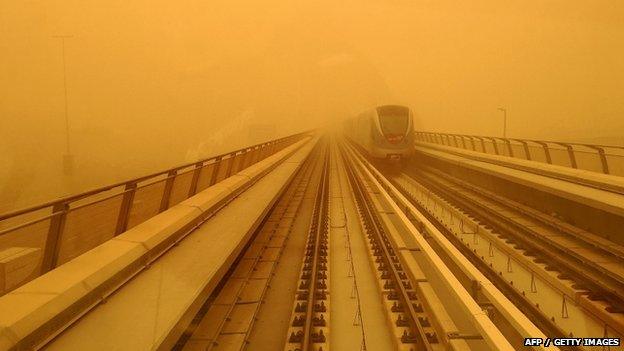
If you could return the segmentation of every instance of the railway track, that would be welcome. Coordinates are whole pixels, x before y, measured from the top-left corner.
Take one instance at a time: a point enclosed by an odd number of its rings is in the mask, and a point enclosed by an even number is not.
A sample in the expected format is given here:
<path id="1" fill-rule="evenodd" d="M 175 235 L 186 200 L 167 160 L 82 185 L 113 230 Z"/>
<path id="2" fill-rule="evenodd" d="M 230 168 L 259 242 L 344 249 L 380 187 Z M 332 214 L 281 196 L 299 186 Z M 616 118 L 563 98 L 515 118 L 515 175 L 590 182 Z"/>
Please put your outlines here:
<path id="1" fill-rule="evenodd" d="M 299 279 L 298 288 L 293 305 L 287 339 L 284 350 L 306 350 L 325 351 L 329 350 L 329 308 L 330 308 L 328 287 L 329 283 L 329 234 L 328 217 L 329 195 L 329 151 L 323 157 L 321 178 L 317 190 L 311 222 L 309 227 L 307 241 Z"/>
<path id="2" fill-rule="evenodd" d="M 602 300 L 610 305 L 605 309 L 611 313 L 624 313 L 624 248 L 596 235 L 573 226 L 553 216 L 543 214 L 515 201 L 507 199 L 491 192 L 429 168 L 420 178 L 436 189 L 438 193 L 455 202 L 462 201 L 470 211 L 483 217 L 485 221 L 510 234 L 510 240 L 519 247 L 524 249 L 528 255 L 549 263 L 551 267 L 560 271 L 561 279 L 575 279 L 577 288 L 585 291 L 590 300 Z"/>
<path id="3" fill-rule="evenodd" d="M 542 330 L 549 336 L 589 335 L 594 336 L 621 336 L 623 329 L 621 271 L 624 267 L 621 262 L 621 248 L 591 233 L 574 227 L 558 218 L 541 213 L 527 207 L 433 170 L 420 168 L 409 175 L 403 174 L 393 178 L 393 183 L 416 205 L 429 215 L 464 254 L 521 308 L 536 321 Z"/>
<path id="4" fill-rule="evenodd" d="M 481 275 L 472 264 L 447 242 L 438 243 L 446 250 L 446 254 L 438 254 L 428 240 L 430 236 L 442 237 L 434 226 L 416 209 L 401 194 L 351 143 L 344 143 L 344 149 L 353 161 L 364 182 L 364 189 L 374 200 L 376 210 L 372 212 L 380 218 L 384 230 L 394 252 L 398 253 L 398 260 L 403 266 L 420 298 L 425 313 L 429 315 L 428 322 L 435 332 L 438 343 L 430 343 L 431 349 L 476 350 L 510 350 L 521 347 L 523 337 L 544 337 L 540 330 L 498 290 Z M 472 284 L 464 287 L 456 275 L 455 267 L 447 266 L 447 260 L 454 261 L 465 272 L 469 273 Z M 477 296 L 470 296 L 470 288 L 476 288 L 490 299 L 489 303 L 480 307 Z M 494 305 L 502 316 L 496 320 L 491 318 L 490 311 Z M 509 330 L 503 331 L 498 329 L 503 319 L 509 326 Z M 386 202 L 388 207 L 379 207 L 379 201 Z M 399 226 L 392 229 L 390 223 L 394 221 Z M 402 318 L 398 323 L 403 323 L 406 318 Z M 389 324 L 396 325 L 397 319 Z M 421 344 L 417 349 L 424 349 Z"/>
<path id="5" fill-rule="evenodd" d="M 364 230 L 368 239 L 368 245 L 373 266 L 377 271 L 380 285 L 385 301 L 386 312 L 397 337 L 397 349 L 404 350 L 442 350 L 446 348 L 438 338 L 436 332 L 431 323 L 432 316 L 425 312 L 423 305 L 423 297 L 419 295 L 414 285 L 405 271 L 396 251 L 387 236 L 370 197 L 364 189 L 366 186 L 357 174 L 352 165 L 347 165 L 347 176 L 352 188 Z"/>
<path id="6" fill-rule="evenodd" d="M 388 186 L 389 182 L 345 142 L 333 147 L 323 142 L 298 173 L 268 215 L 217 291 L 206 303 L 178 344 L 177 350 L 240 350 L 244 349 L 302 351 L 328 351 L 332 346 L 332 338 L 340 338 L 340 333 L 347 328 L 352 336 L 362 335 L 355 347 L 365 351 L 367 345 L 380 344 L 365 338 L 373 323 L 378 330 L 387 330 L 384 343 L 398 350 L 512 350 L 518 344 L 517 335 L 539 337 L 543 336 L 497 289 L 495 293 L 482 277 L 472 277 L 473 284 L 463 285 L 447 266 L 447 258 L 436 253 L 428 238 L 435 230 L 430 224 L 418 220 L 417 211 L 409 208 L 399 197 L 401 192 Z M 354 256 L 349 242 L 344 241 L 348 253 L 331 255 L 331 246 L 343 241 L 330 239 L 330 233 L 340 228 L 347 233 L 347 226 L 363 236 L 356 253 L 359 266 L 354 268 Z M 349 301 L 348 290 L 354 288 L 348 313 L 343 311 L 332 317 L 332 291 L 342 297 L 335 301 Z M 345 211 L 341 195 L 332 192 L 339 177 L 351 191 L 350 210 Z M 491 311 L 491 304 L 516 332 L 512 336 L 498 329 L 498 321 Z M 363 314 L 371 308 L 382 310 L 385 317 L 365 326 Z M 283 252 L 300 262 L 299 271 L 290 264 L 276 268 Z M 332 277 L 330 263 L 344 265 L 335 259 L 344 256 L 351 270 L 343 267 L 335 272 L 350 272 Z M 297 246 L 285 246 L 297 216 Z M 344 218 L 330 226 L 330 213 L 342 214 Z M 272 342 L 266 336 L 258 337 L 274 326 Z M 273 283 L 281 286 L 283 290 L 269 289 Z M 354 282 L 357 270 L 363 279 Z M 302 207 L 307 214 L 304 219 L 300 214 Z M 374 300 L 370 299 L 372 289 L 376 291 Z M 342 207 L 342 212 L 333 210 L 334 206 Z M 355 305 L 355 317 L 349 314 Z M 301 207 L 306 192 L 306 206 Z M 489 300 L 484 303 L 482 296 L 487 295 Z M 365 284 L 361 292 L 357 284 Z M 463 258 L 466 267 L 473 267 Z M 367 261 L 370 267 L 361 267 Z M 332 163 L 331 158 L 342 161 Z M 333 306 L 337 310 L 346 306 Z"/>

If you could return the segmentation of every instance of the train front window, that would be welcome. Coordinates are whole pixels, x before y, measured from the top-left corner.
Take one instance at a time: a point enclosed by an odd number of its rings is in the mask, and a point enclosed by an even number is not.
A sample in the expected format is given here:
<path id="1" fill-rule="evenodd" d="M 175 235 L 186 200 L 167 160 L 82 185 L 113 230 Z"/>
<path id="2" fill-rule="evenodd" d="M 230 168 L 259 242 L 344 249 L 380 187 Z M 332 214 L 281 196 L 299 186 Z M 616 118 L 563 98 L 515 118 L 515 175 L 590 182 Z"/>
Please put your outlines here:
<path id="1" fill-rule="evenodd" d="M 401 106 L 382 106 L 377 109 L 379 119 L 383 134 L 387 135 L 390 134 L 406 134 L 409 122 L 409 109 L 405 107 Z"/>

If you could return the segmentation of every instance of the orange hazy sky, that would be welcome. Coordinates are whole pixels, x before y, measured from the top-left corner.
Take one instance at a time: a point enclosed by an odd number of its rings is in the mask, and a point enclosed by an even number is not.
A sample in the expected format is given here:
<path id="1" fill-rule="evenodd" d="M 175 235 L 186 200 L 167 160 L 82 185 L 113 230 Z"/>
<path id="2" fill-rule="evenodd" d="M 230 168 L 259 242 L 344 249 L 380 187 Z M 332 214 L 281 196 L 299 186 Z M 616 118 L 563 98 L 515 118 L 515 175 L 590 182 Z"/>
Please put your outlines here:
<path id="1" fill-rule="evenodd" d="M 576 140 L 594 140 L 624 143 L 624 4 L 623 0 L 421 1 L 384 0 L 374 1 L 294 1 L 290 0 L 244 1 L 155 0 L 91 1 L 4 1 L 0 5 L 0 163 L 7 165 L 0 172 L 0 207 L 36 199 L 53 196 L 135 176 L 257 141 L 254 129 L 274 125 L 273 137 L 328 123 L 379 103 L 403 103 L 411 106 L 417 117 L 417 129 L 483 134 L 502 134 L 502 119 L 498 106 L 509 110 L 508 136 Z M 71 152 L 75 157 L 77 170 L 70 188 L 60 179 L 61 161 L 65 148 L 63 77 L 60 41 L 53 35 L 73 35 L 66 43 L 67 78 Z"/>

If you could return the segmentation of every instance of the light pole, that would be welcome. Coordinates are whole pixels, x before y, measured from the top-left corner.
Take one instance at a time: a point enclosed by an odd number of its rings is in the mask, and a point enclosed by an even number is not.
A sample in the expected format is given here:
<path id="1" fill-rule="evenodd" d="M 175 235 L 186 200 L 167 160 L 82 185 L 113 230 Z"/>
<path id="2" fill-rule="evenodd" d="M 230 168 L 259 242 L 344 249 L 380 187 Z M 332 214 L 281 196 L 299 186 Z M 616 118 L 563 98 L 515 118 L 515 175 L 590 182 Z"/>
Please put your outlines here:
<path id="1" fill-rule="evenodd" d="M 497 109 L 503 112 L 503 137 L 506 138 L 506 134 L 507 118 L 507 112 L 506 108 L 499 108 Z"/>
<path id="2" fill-rule="evenodd" d="M 63 76 L 64 98 L 65 131 L 66 137 L 66 153 L 63 157 L 63 166 L 65 174 L 71 173 L 73 166 L 73 155 L 71 154 L 70 141 L 69 129 L 68 106 L 67 79 L 66 74 L 65 46 L 65 39 L 72 38 L 74 36 L 64 35 L 51 36 L 61 40 L 62 52 Z"/>

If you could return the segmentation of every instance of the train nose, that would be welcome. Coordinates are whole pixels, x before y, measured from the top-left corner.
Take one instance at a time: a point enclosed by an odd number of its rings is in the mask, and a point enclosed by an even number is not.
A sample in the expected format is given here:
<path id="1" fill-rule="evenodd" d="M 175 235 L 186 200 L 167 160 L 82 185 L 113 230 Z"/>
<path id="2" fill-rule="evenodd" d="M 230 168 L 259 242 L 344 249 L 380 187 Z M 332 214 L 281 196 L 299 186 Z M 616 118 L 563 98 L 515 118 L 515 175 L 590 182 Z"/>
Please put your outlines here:
<path id="1" fill-rule="evenodd" d="M 404 135 L 398 134 L 386 134 L 386 140 L 392 144 L 394 144 L 398 143 L 402 141 L 404 137 Z"/>

